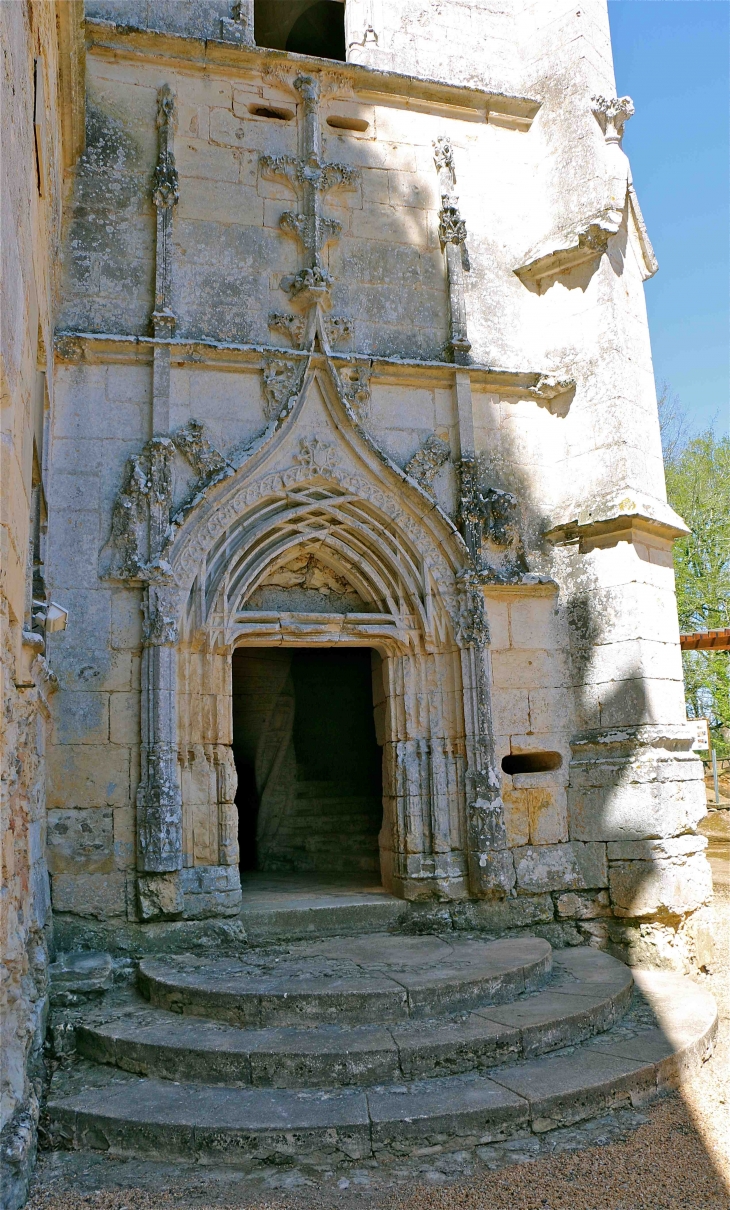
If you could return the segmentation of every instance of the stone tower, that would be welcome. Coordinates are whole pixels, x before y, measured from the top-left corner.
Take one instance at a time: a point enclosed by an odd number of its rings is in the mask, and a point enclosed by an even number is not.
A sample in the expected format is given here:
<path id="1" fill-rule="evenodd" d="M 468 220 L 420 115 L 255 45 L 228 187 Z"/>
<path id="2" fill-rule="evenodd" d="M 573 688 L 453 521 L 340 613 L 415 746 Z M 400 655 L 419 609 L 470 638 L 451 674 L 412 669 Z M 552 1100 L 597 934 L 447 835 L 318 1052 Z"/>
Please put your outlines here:
<path id="1" fill-rule="evenodd" d="M 289 680 L 302 651 L 368 649 L 381 780 L 374 859 L 387 891 L 406 900 L 461 904 L 468 920 L 493 928 L 540 926 L 635 959 L 660 950 L 682 963 L 692 952 L 691 915 L 709 898 L 709 871 L 694 829 L 705 810 L 701 765 L 689 750 L 673 588 L 672 540 L 687 530 L 666 502 L 643 284 L 657 267 L 620 140 L 633 103 L 616 95 L 605 0 L 490 3 L 348 0 L 346 4 L 181 2 L 169 5 L 93 0 L 87 3 L 87 137 L 63 244 L 64 288 L 56 344 L 47 573 L 51 593 L 69 612 L 69 626 L 47 642 L 60 683 L 49 759 L 48 848 L 56 926 L 68 949 L 89 930 L 107 946 L 118 931 L 165 920 L 200 921 L 235 916 L 240 906 L 235 667 L 260 706 L 259 730 L 247 739 L 259 808 L 258 843 L 278 871 L 325 868 L 340 840 L 320 835 L 320 864 L 296 841 L 296 705 Z"/>

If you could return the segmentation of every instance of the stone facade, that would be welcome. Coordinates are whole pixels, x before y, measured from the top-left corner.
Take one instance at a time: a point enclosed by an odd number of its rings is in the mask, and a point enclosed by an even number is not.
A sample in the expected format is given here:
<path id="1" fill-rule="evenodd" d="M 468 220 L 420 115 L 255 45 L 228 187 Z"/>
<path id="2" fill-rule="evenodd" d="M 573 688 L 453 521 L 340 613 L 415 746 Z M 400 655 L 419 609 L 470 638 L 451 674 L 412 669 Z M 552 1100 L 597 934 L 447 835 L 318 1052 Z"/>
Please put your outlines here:
<path id="1" fill-rule="evenodd" d="M 258 5 L 207 0 L 87 0 L 86 139 L 66 213 L 52 386 L 45 574 L 51 597 L 68 612 L 68 627 L 45 637 L 57 684 L 47 759 L 48 861 L 55 926 L 64 948 L 111 948 L 167 921 L 212 928 L 240 910 L 231 662 L 237 648 L 359 646 L 373 649 L 375 731 L 383 756 L 382 882 L 395 894 L 423 906 L 438 900 L 463 927 L 540 928 L 552 940 L 607 948 L 634 962 L 690 963 L 694 923 L 710 892 L 709 870 L 694 829 L 705 811 L 702 772 L 686 725 L 670 546 L 686 527 L 667 505 L 642 282 L 657 268 L 620 138 L 634 107 L 616 94 L 605 0 L 510 0 L 509 4 L 347 0 L 343 16 L 347 63 L 255 46 Z M 39 872 L 42 867 L 42 801 L 37 797 Z"/>
<path id="2" fill-rule="evenodd" d="M 58 272 L 62 209 L 67 179 L 83 143 L 83 4 L 30 3 L 0 4 L 0 38 L 3 47 L 2 108 L 2 342 L 0 350 L 0 390 L 2 413 L 2 444 L 0 448 L 0 680 L 2 688 L 2 722 L 0 726 L 0 944 L 3 987 L 0 994 L 0 1198 L 3 1208 L 22 1204 L 35 1148 L 42 1069 L 42 1051 L 48 1007 L 47 979 L 51 923 L 46 851 L 45 751 L 50 697 L 57 684 L 47 659 L 48 635 L 64 621 L 64 610 L 52 604 L 45 577 L 48 474 L 48 441 L 54 397 L 52 351 L 60 285 Z"/>
<path id="3" fill-rule="evenodd" d="M 629 954 L 640 936 L 678 934 L 709 895 L 709 875 L 694 830 L 705 809 L 700 765 L 688 749 L 670 547 L 685 526 L 666 504 L 642 282 L 657 269 L 620 140 L 632 102 L 616 98 L 605 4 L 449 5 L 396 7 L 350 0 L 345 8 L 346 64 L 253 46 L 249 7 L 203 3 L 168 6 L 95 1 L 87 6 L 87 136 L 64 241 L 64 292 L 56 348 L 49 557 L 51 591 L 70 608 L 69 628 L 52 639 L 52 662 L 60 682 L 49 761 L 50 861 L 54 908 L 66 921 L 131 922 L 236 914 L 239 900 L 231 713 L 231 656 L 238 646 L 359 644 L 377 650 L 383 675 L 374 695 L 385 782 L 380 864 L 385 886 L 408 899 L 487 900 L 518 922 L 530 897 L 573 937 Z M 290 577 L 313 558 L 343 589 L 313 613 Z"/>

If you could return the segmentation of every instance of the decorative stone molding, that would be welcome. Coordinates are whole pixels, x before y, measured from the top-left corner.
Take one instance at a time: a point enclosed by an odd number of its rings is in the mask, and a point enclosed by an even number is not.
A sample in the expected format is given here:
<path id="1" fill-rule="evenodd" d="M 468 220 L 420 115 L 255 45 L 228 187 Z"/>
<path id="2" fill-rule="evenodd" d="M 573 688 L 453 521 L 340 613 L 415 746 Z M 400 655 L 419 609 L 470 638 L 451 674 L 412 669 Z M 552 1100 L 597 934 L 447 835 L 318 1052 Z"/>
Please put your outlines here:
<path id="1" fill-rule="evenodd" d="M 645 281 L 657 271 L 658 265 L 649 238 L 633 184 L 627 160 L 620 147 L 625 123 L 635 111 L 630 97 L 612 98 L 592 97 L 592 110 L 604 134 L 607 147 L 606 160 L 608 172 L 606 206 L 577 225 L 558 233 L 544 244 L 532 250 L 514 272 L 525 283 L 536 283 L 539 293 L 543 285 L 563 273 L 597 261 L 607 250 L 609 240 L 618 233 L 624 220 L 627 198 L 636 229 L 643 266 L 642 275 Z"/>
<path id="2" fill-rule="evenodd" d="M 524 577 L 528 570 L 520 531 L 518 502 L 512 494 L 484 484 L 484 470 L 476 458 L 462 458 L 459 464 L 460 482 L 459 517 L 461 530 L 476 570 L 488 582 L 513 582 Z"/>
<path id="3" fill-rule="evenodd" d="M 330 345 L 333 346 L 343 343 L 352 337 L 354 329 L 354 325 L 352 321 L 349 317 L 341 316 L 325 316 L 323 319 L 324 326 Z"/>
<path id="4" fill-rule="evenodd" d="M 371 367 L 357 364 L 352 364 L 340 367 L 338 372 L 342 391 L 345 399 L 359 420 L 363 421 L 367 419 L 368 408 L 371 396 L 370 382 L 371 376 Z"/>
<path id="5" fill-rule="evenodd" d="M 427 491 L 431 491 L 436 474 L 449 459 L 451 454 L 450 445 L 435 434 L 431 434 L 425 441 L 418 451 L 413 455 L 404 468 L 406 474 L 413 478 Z"/>
<path id="6" fill-rule="evenodd" d="M 288 313 L 271 312 L 269 316 L 268 323 L 269 328 L 282 333 L 289 338 L 293 348 L 301 349 L 307 326 L 305 316 Z"/>
<path id="7" fill-rule="evenodd" d="M 557 545 L 578 542 L 583 552 L 604 538 L 621 535 L 629 541 L 635 533 L 652 533 L 658 537 L 670 540 L 685 536 L 689 531 L 683 520 L 666 502 L 629 488 L 625 488 L 585 503 L 563 519 L 557 520 L 545 531 L 545 538 Z"/>
<path id="8" fill-rule="evenodd" d="M 221 39 L 249 47 L 255 46 L 254 31 L 254 5 L 253 0 L 237 0 L 231 6 L 231 18 L 222 18 L 220 23 L 221 27 Z"/>
<path id="9" fill-rule="evenodd" d="M 179 184 L 173 147 L 176 118 L 175 95 L 169 85 L 165 84 L 159 90 L 157 99 L 158 157 L 153 176 L 152 189 L 152 200 L 157 213 L 155 303 L 152 318 L 153 331 L 156 337 L 173 336 L 176 320 L 171 308 L 172 211 L 179 199 Z"/>
<path id="10" fill-rule="evenodd" d="M 268 325 L 271 329 L 283 333 L 290 339 L 292 346 L 297 349 L 303 349 L 309 328 L 306 317 L 301 314 L 284 313 L 272 312 L 269 316 Z M 354 326 L 350 318 L 342 316 L 335 316 L 323 315 L 322 320 L 322 325 L 330 346 L 335 346 L 349 339 L 352 335 Z"/>
<path id="11" fill-rule="evenodd" d="M 230 469 L 226 459 L 207 441 L 202 424 L 193 419 L 170 437 L 153 437 L 141 452 L 128 459 L 121 488 L 113 507 L 110 543 L 112 558 L 109 574 L 120 579 L 150 581 L 158 581 L 166 575 L 167 568 L 160 555 L 169 537 L 173 502 L 172 463 L 176 450 L 187 459 L 197 476 L 189 497 L 193 498 Z"/>
<path id="12" fill-rule="evenodd" d="M 466 247 L 467 229 L 458 209 L 458 199 L 455 193 L 455 173 L 453 148 L 449 139 L 441 135 L 434 143 L 434 161 L 438 172 L 441 206 L 439 217 L 439 238 L 446 257 L 450 313 L 450 337 L 444 349 L 456 364 L 468 364 L 471 345 L 468 339 L 463 271 L 470 267 Z"/>
<path id="13" fill-rule="evenodd" d="M 294 462 L 313 474 L 321 473 L 330 475 L 337 463 L 337 449 L 332 443 L 323 441 L 316 434 L 309 438 L 299 438 L 299 453 L 294 456 Z"/>
<path id="14" fill-rule="evenodd" d="M 632 99 L 627 96 L 619 98 L 607 98 L 601 95 L 592 97 L 592 110 L 603 132 L 606 143 L 621 143 L 625 123 L 633 116 L 635 109 Z"/>
<path id="15" fill-rule="evenodd" d="M 266 417 L 270 420 L 281 413 L 299 394 L 304 366 L 302 362 L 291 360 L 271 354 L 265 354 L 262 375 Z"/>

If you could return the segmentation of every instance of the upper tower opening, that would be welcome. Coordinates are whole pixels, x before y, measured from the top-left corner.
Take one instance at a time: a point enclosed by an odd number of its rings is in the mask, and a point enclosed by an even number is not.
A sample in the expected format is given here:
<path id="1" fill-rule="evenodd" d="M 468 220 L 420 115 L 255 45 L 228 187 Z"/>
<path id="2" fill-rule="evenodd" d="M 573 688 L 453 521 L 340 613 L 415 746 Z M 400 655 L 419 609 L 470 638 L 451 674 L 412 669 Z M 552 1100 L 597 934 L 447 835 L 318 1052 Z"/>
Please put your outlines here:
<path id="1" fill-rule="evenodd" d="M 254 31 L 255 41 L 258 46 L 342 61 L 346 61 L 344 16 L 346 7 L 341 0 L 260 0 L 255 0 L 254 11 Z"/>

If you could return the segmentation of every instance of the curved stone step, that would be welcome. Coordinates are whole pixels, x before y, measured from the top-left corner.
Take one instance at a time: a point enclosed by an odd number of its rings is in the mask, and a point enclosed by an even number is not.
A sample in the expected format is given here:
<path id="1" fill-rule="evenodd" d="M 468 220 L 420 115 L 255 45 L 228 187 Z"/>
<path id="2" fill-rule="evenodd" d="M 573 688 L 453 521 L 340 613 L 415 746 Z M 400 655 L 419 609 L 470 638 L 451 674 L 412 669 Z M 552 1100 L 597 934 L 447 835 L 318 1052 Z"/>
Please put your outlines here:
<path id="1" fill-rule="evenodd" d="M 385 1025 L 286 1027 L 252 1030 L 197 1018 L 186 1019 L 161 1009 L 129 1008 L 99 1024 L 89 1023 L 76 1028 L 76 1049 L 87 1058 L 138 1074 L 174 1080 L 233 1086 L 278 1087 L 282 1088 L 365 1085 L 482 1071 L 512 1059 L 528 1057 L 579 1042 L 612 1026 L 623 1013 L 631 997 L 632 975 L 624 964 L 596 950 L 561 951 L 554 956 L 553 980 L 550 987 L 522 997 L 507 1005 L 480 1008 L 459 1017 Z"/>
<path id="2" fill-rule="evenodd" d="M 385 933 L 398 929 L 408 913 L 409 903 L 389 894 L 380 886 L 367 885 L 374 880 L 365 876 L 361 887 L 313 884 L 309 876 L 285 877 L 269 874 L 245 874 L 242 880 L 243 897 L 240 919 L 249 941 L 255 944 L 291 943 L 298 940 L 359 934 Z"/>
<path id="3" fill-rule="evenodd" d="M 254 1028 L 316 1024 L 359 1024 L 393 1022 L 427 1017 L 510 1001 L 521 993 L 538 987 L 551 971 L 551 945 L 539 938 L 522 938 L 491 942 L 463 938 L 383 936 L 362 936 L 301 943 L 268 953 L 254 951 L 240 959 L 211 960 L 188 955 L 162 960 L 145 958 L 140 965 L 138 981 L 141 992 L 153 1005 L 183 1014 L 208 1017 Z"/>
<path id="4" fill-rule="evenodd" d="M 388 1084 L 366 1089 L 305 1090 L 219 1087 L 144 1078 L 80 1063 L 81 1070 L 56 1072 L 48 1105 L 51 1136 L 56 1145 L 103 1150 L 118 1156 L 167 1159 L 174 1157 L 231 1163 L 246 1167 L 308 1159 L 333 1164 L 375 1156 L 382 1160 L 431 1148 L 462 1148 L 491 1142 L 528 1129 L 540 1132 L 604 1113 L 617 1105 L 646 1101 L 677 1079 L 681 1070 L 699 1063 L 709 1051 L 716 1027 L 716 1009 L 712 997 L 685 977 L 641 972 L 637 981 L 652 1010 L 639 1003 L 614 1029 L 568 1050 L 494 1069 L 489 1075 L 470 1074 Z"/>

